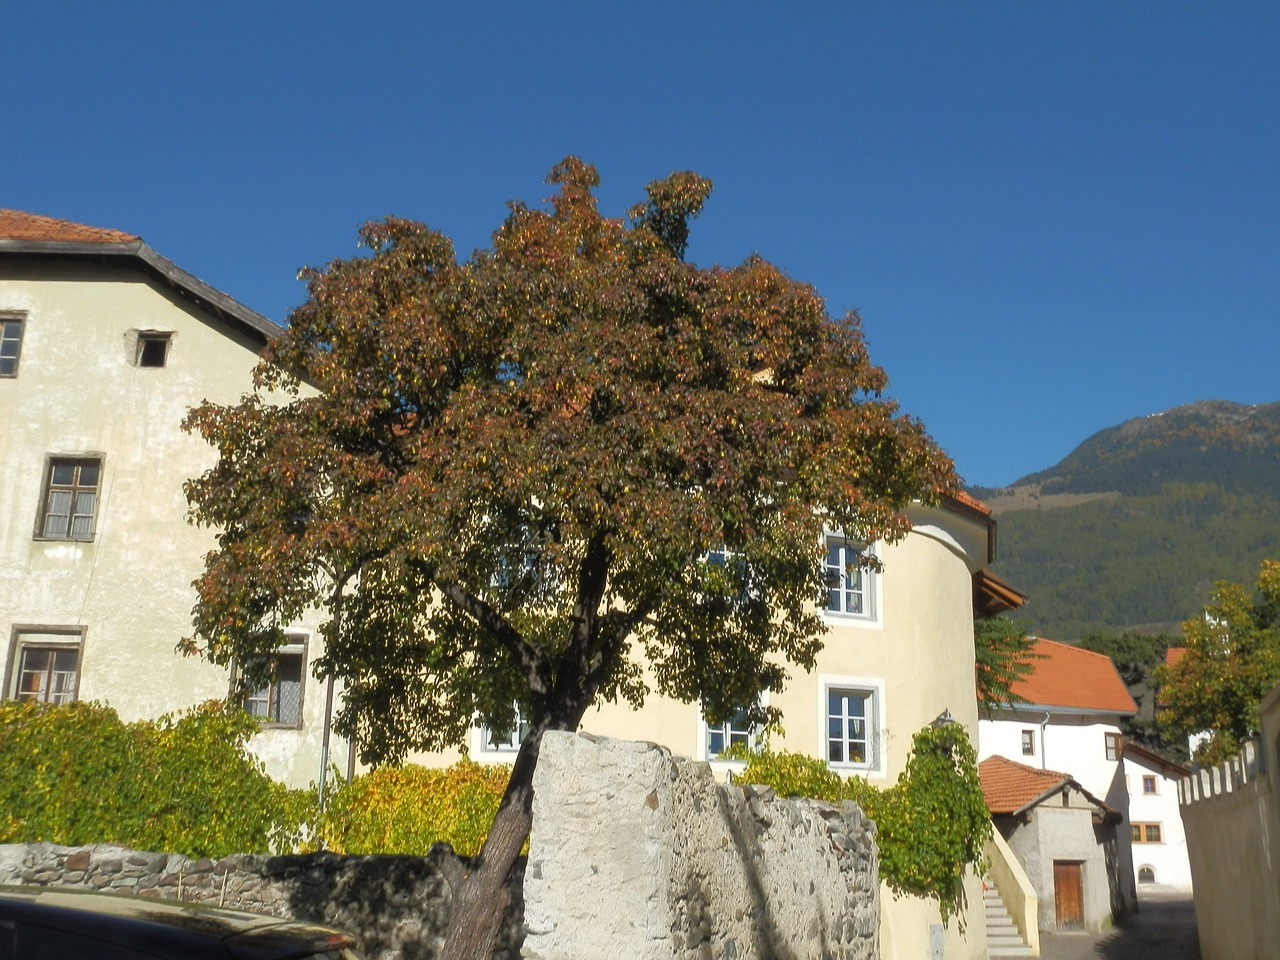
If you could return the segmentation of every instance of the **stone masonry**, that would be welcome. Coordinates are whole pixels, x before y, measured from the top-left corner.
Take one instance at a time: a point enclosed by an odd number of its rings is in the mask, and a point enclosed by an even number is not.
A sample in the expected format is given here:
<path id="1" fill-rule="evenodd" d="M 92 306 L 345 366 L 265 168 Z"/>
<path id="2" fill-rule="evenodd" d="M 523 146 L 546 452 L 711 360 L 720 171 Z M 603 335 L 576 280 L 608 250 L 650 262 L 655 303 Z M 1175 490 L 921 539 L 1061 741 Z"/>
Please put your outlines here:
<path id="1" fill-rule="evenodd" d="M 544 736 L 535 782 L 534 824 L 525 882 L 525 957 L 534 960 L 578 960 L 609 956 L 640 960 L 800 960 L 823 958 L 878 960 L 878 860 L 874 827 L 852 803 L 839 809 L 813 801 L 777 799 L 769 789 L 718 785 L 707 764 L 674 757 L 660 746 L 549 732 Z"/>
<path id="2" fill-rule="evenodd" d="M 373 856 L 343 857 L 327 854 L 275 857 L 234 855 L 216 861 L 156 853 L 140 853 L 109 845 L 75 848 L 35 844 L 27 845 L 0 845 L 0 883 L 71 887 L 180 900 L 319 922 L 357 935 L 369 960 L 430 960 L 438 954 L 450 913 L 450 895 L 439 864 L 444 851 L 436 848 L 426 857 Z M 514 960 L 521 954 L 521 868 L 511 882 L 513 898 L 494 960 Z"/>

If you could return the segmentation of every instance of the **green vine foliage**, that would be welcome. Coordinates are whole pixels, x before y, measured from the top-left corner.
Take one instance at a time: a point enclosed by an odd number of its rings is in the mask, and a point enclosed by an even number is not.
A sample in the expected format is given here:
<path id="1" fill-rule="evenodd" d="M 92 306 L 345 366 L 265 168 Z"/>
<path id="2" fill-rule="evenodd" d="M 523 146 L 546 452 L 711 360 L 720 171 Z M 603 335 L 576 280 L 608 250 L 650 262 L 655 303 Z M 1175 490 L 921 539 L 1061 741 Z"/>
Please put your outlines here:
<path id="1" fill-rule="evenodd" d="M 329 798 L 316 835 L 325 848 L 337 853 L 425 855 L 436 842 L 449 843 L 457 854 L 470 857 L 478 854 L 500 804 L 511 770 L 510 765 L 487 766 L 465 759 L 447 769 L 431 769 L 414 765 L 381 767 L 355 778 L 350 784 L 340 783 Z"/>
<path id="2" fill-rule="evenodd" d="M 316 800 L 313 792 L 292 791 L 268 777 L 259 761 L 246 750 L 247 739 L 258 729 L 255 719 L 215 701 L 156 721 L 124 723 L 110 707 L 92 702 L 51 707 L 6 701 L 0 705 L 0 843 L 50 842 L 65 845 L 115 843 L 136 849 L 179 853 L 194 857 L 293 850 Z"/>
<path id="3" fill-rule="evenodd" d="M 992 827 L 978 778 L 976 753 L 963 727 L 955 723 L 938 727 L 927 727 L 915 734 L 905 770 L 894 785 L 882 790 L 859 778 L 841 779 L 821 759 L 765 748 L 750 755 L 747 767 L 733 779 L 737 782 L 769 785 L 782 796 L 804 796 L 835 803 L 852 799 L 877 823 L 881 877 L 895 894 L 925 897 L 937 901 L 944 924 L 965 907 L 963 879 L 967 869 L 985 870 L 984 848 Z"/>

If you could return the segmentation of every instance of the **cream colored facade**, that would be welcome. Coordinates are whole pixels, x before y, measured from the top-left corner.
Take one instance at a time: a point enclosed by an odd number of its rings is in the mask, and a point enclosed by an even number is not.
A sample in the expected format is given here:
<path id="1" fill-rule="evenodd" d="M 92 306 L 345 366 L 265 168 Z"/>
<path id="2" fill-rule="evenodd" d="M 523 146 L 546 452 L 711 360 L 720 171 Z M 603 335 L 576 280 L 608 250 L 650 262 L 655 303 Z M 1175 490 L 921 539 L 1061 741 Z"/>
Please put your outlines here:
<path id="1" fill-rule="evenodd" d="M 876 547 L 883 569 L 874 576 L 871 617 L 824 614 L 829 631 L 813 673 L 794 671 L 785 691 L 773 694 L 768 703 L 781 709 L 783 733 L 770 740 L 773 747 L 829 758 L 828 711 L 832 691 L 870 692 L 868 759 L 863 764 L 830 764 L 842 774 L 864 776 L 881 786 L 891 785 L 903 771 L 914 733 L 947 711 L 965 728 L 972 742 L 977 743 L 978 715 L 975 690 L 973 627 L 975 576 L 991 559 L 992 526 L 988 518 L 961 506 L 926 508 L 917 505 L 908 512 L 914 528 L 901 543 Z M 881 951 L 886 960 L 934 956 L 935 943 L 950 960 L 986 957 L 981 882 L 972 877 L 965 887 L 969 910 L 963 935 L 955 921 L 943 929 L 937 909 L 919 898 L 897 898 L 886 888 L 882 888 Z M 684 756 L 708 760 L 708 734 L 697 706 L 650 695 L 640 712 L 612 703 L 587 712 L 581 729 L 602 736 L 656 742 Z M 469 755 L 482 762 L 511 762 L 515 750 L 487 750 L 483 731 L 475 730 Z M 450 763 L 456 755 L 421 758 L 428 763 Z M 712 760 L 712 766 L 723 773 L 735 765 Z"/>
<path id="2" fill-rule="evenodd" d="M 232 403 L 247 391 L 256 357 L 273 325 L 164 261 L 139 242 L 65 243 L 0 240 L 0 316 L 21 327 L 15 375 L 0 376 L 0 637 L 4 668 L 3 697 L 97 700 L 112 705 L 125 720 L 152 718 L 228 694 L 227 671 L 174 650 L 191 632 L 192 585 L 214 536 L 187 523 L 183 481 L 211 467 L 216 454 L 201 438 L 184 433 L 179 426 L 189 408 L 205 399 Z M 319 777 L 325 690 L 303 669 L 300 721 L 264 731 L 252 744 L 273 776 L 300 786 Z M 314 622 L 297 625 L 307 664 L 318 652 Z M 74 501 L 83 515 L 67 523 L 58 512 Z M 158 349 L 140 346 L 139 336 L 160 342 Z M 80 485 L 60 492 L 64 479 Z"/>

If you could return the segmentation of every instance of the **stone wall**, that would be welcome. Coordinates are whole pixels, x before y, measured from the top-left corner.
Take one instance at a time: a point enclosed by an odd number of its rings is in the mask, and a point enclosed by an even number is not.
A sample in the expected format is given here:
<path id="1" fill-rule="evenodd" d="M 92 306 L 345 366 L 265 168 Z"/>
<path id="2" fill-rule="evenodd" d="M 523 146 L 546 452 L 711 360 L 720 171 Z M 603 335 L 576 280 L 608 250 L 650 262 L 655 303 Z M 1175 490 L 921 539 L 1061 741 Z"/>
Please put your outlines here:
<path id="1" fill-rule="evenodd" d="M 67 886 L 202 903 L 318 922 L 342 929 L 358 937 L 369 960 L 430 960 L 438 954 L 449 916 L 452 901 L 439 864 L 445 853 L 436 849 L 426 857 L 341 857 L 330 854 L 280 857 L 234 856 L 217 860 L 192 860 L 176 855 L 136 852 L 106 845 L 78 848 L 37 845 L 0 845 L 0 883 Z M 521 949 L 522 863 L 511 881 L 512 902 L 495 956 L 496 960 L 516 960 Z"/>
<path id="2" fill-rule="evenodd" d="M 608 740 L 578 734 L 546 733 L 535 778 L 534 824 L 525 883 L 525 958 L 544 960 L 613 956 L 637 960 L 840 958 L 875 960 L 878 956 L 879 884 L 875 828 L 852 803 L 840 809 L 812 801 L 776 799 L 769 790 L 716 785 L 707 764 L 676 757 L 657 745 Z"/>

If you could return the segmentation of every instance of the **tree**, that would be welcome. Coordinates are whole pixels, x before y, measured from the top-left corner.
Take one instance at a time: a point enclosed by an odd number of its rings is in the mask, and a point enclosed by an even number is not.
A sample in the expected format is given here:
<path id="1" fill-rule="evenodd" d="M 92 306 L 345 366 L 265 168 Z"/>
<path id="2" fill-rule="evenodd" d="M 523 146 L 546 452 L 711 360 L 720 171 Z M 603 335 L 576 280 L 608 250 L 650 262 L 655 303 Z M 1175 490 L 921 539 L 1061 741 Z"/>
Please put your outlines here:
<path id="1" fill-rule="evenodd" d="M 913 498 L 932 502 L 955 486 L 950 462 L 914 421 L 881 396 L 886 375 L 870 362 L 857 315 L 833 322 L 816 292 L 754 256 L 735 269 L 699 268 L 683 260 L 690 220 L 699 215 L 712 185 L 690 172 L 656 181 L 625 223 L 597 212 L 595 169 L 569 157 L 548 178 L 559 189 L 546 210 L 515 203 L 488 248 L 459 263 L 447 238 L 417 223 L 391 217 L 361 229 L 369 254 L 304 272 L 310 294 L 256 368 L 253 393 L 236 406 L 201 405 L 186 423 L 219 449 L 219 462 L 187 488 L 193 519 L 221 531 L 199 580 L 192 647 L 219 663 L 251 664 L 282 641 L 284 628 L 311 606 L 323 608 L 325 652 L 315 670 L 346 682 L 347 697 L 334 726 L 357 739 L 363 759 L 378 762 L 462 742 L 474 717 L 495 729 L 512 729 L 516 710 L 530 722 L 497 817 L 479 857 L 451 875 L 454 909 L 445 957 L 486 956 L 504 906 L 502 884 L 530 829 L 532 776 L 544 730 L 576 730 L 587 707 L 606 698 L 641 704 L 650 686 L 685 701 L 698 700 L 713 723 L 785 684 L 788 662 L 808 670 L 822 644 L 823 528 L 893 542 L 909 529 L 902 511 Z M 774 712 L 755 706 L 751 718 L 769 723 Z M 727 547 L 734 562 L 712 562 Z"/>
<path id="2" fill-rule="evenodd" d="M 1220 762 L 1234 755 L 1244 741 L 1260 733 L 1258 704 L 1280 679 L 1280 561 L 1264 560 L 1259 571 L 1256 595 L 1240 584 L 1217 582 L 1203 616 L 1186 621 L 1183 626 L 1187 650 L 1174 667 L 1160 667 L 1155 677 L 1162 686 L 1159 721 L 1175 734 L 1183 737 L 1200 732 L 1209 732 L 1210 738 L 1196 749 L 1194 759 L 1205 764 Z"/>
<path id="3" fill-rule="evenodd" d="M 1143 634 L 1132 631 L 1126 631 L 1116 634 L 1095 633 L 1085 636 L 1080 642 L 1080 648 L 1108 656 L 1112 661 L 1138 707 L 1137 716 L 1121 719 L 1121 728 L 1126 737 L 1171 759 L 1183 762 L 1188 758 L 1186 738 L 1172 735 L 1168 729 L 1157 722 L 1155 703 L 1158 687 L 1155 673 L 1164 663 L 1166 651 L 1172 646 L 1181 646 L 1182 638 L 1167 633 Z"/>
<path id="4" fill-rule="evenodd" d="M 976 686 L 979 708 L 989 717 L 995 710 L 1013 703 L 1012 686 L 1033 671 L 1035 655 L 1031 652 L 1034 642 L 1022 625 L 1003 615 L 995 615 L 974 620 Z"/>

